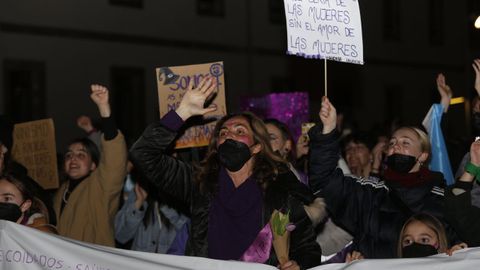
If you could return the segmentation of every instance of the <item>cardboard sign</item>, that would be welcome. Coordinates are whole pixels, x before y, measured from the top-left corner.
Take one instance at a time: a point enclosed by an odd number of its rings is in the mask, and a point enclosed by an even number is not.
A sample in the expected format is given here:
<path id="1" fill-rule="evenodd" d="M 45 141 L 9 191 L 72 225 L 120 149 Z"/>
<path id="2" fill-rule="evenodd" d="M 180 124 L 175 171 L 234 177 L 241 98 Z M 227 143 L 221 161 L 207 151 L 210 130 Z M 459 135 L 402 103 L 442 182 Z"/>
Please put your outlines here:
<path id="1" fill-rule="evenodd" d="M 225 87 L 223 62 L 216 62 L 211 63 L 194 65 L 170 67 L 164 67 L 156 69 L 158 91 L 159 101 L 160 117 L 162 117 L 171 110 L 177 109 L 183 96 L 189 85 L 192 79 L 195 87 L 205 76 L 210 75 L 216 79 L 217 87 L 217 93 L 213 100 L 208 102 L 217 106 L 217 111 L 205 115 L 204 119 L 208 124 L 199 125 L 188 128 L 183 135 L 176 142 L 176 149 L 183 148 L 204 146 L 208 145 L 217 120 L 227 114 L 225 102 Z"/>
<path id="2" fill-rule="evenodd" d="M 359 9 L 359 5 L 357 0 L 284 0 L 287 28 L 288 53 L 305 57 L 306 58 L 318 58 L 358 64 L 363 64 L 363 48 L 361 19 Z"/>
<path id="3" fill-rule="evenodd" d="M 41 120 L 16 124 L 14 128 L 13 138 L 14 142 L 12 152 L 12 158 L 23 165 L 28 169 L 29 176 L 36 181 L 45 189 L 51 189 L 58 188 L 59 183 L 57 166 L 56 149 L 54 124 L 52 119 L 44 119 L 46 120 Z"/>

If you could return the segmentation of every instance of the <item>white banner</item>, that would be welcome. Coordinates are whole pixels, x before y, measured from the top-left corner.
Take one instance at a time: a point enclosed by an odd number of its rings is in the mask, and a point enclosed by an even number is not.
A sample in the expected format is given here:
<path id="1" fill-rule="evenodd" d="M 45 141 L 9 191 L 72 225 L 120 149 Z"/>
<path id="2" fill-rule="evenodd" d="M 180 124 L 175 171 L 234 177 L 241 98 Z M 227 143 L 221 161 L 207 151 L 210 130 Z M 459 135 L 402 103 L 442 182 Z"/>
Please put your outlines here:
<path id="1" fill-rule="evenodd" d="M 318 58 L 357 64 L 363 64 L 363 48 L 361 18 L 359 8 L 358 0 L 284 0 L 286 19 L 288 48 L 287 53 L 305 57 L 306 58 Z"/>
<path id="2" fill-rule="evenodd" d="M 0 220 L 0 270 L 23 270 L 35 269 L 50 270 L 54 269 L 63 270 L 99 270 L 166 269 L 202 269 L 265 270 L 278 268 L 262 264 L 215 260 L 197 257 L 167 255 L 123 250 L 85 243 L 38 231 L 22 225 Z M 451 257 L 444 255 L 438 255 L 433 257 L 417 259 L 404 259 L 362 260 L 347 264 L 332 264 L 320 266 L 311 269 L 321 270 L 354 269 L 387 269 L 391 270 L 428 269 L 476 269 L 480 264 L 480 248 L 470 248 L 456 253 Z"/>
<path id="3" fill-rule="evenodd" d="M 16 223 L 0 220 L 0 270 L 28 270 L 32 269 L 53 270 L 127 270 L 168 269 L 202 269 L 265 270 L 278 269 L 271 266 L 262 264 L 215 260 L 198 257 L 168 255 L 124 250 L 85 243 L 42 232 Z"/>

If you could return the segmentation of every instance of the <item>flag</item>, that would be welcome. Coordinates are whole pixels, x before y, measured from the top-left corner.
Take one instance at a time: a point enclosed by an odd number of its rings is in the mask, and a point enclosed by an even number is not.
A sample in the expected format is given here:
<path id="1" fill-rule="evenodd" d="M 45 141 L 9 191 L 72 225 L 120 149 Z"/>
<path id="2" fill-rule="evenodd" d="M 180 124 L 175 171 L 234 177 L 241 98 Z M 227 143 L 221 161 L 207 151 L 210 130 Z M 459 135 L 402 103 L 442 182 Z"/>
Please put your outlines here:
<path id="1" fill-rule="evenodd" d="M 448 186 L 454 184 L 454 177 L 452 171 L 444 138 L 441 128 L 441 121 L 443 113 L 443 106 L 440 104 L 433 104 L 422 123 L 426 129 L 428 133 L 431 145 L 431 161 L 429 166 L 430 170 L 435 171 L 442 172 Z"/>

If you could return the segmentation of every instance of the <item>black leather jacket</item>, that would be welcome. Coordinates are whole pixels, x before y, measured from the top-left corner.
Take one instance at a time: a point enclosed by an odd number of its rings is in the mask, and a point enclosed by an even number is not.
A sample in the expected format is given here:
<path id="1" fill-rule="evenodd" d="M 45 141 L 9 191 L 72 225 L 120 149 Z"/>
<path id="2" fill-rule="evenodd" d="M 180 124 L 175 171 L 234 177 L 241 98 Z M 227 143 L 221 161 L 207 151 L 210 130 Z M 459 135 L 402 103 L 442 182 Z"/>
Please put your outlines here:
<path id="1" fill-rule="evenodd" d="M 172 142 L 177 134 L 165 127 L 159 122 L 155 122 L 148 127 L 133 146 L 130 153 L 132 162 L 148 181 L 152 182 L 159 192 L 166 194 L 174 200 L 187 206 L 191 216 L 191 227 L 185 255 L 208 257 L 208 246 L 207 237 L 210 205 L 215 194 L 200 192 L 199 187 L 194 180 L 195 169 L 190 165 L 165 154 L 165 150 Z M 275 181 L 266 188 L 264 198 L 263 220 L 265 225 L 269 220 L 273 209 L 278 209 L 283 206 L 289 207 L 291 221 L 296 224 L 296 229 L 291 233 L 289 258 L 296 261 L 302 268 L 309 268 L 319 265 L 321 261 L 321 247 L 315 242 L 316 235 L 311 221 L 303 206 L 308 205 L 314 201 L 315 197 L 309 189 L 298 181 L 292 172 L 288 171 L 279 175 Z M 278 264 L 272 246 L 270 258 L 267 263 L 274 265 Z"/>

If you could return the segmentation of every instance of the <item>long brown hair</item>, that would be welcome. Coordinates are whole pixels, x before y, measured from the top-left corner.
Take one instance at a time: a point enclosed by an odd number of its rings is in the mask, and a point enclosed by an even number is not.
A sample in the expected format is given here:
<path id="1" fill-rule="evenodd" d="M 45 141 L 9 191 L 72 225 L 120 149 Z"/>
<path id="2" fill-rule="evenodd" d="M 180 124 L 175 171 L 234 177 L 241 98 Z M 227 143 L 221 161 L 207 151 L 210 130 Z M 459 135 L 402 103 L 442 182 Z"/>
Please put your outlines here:
<path id="1" fill-rule="evenodd" d="M 8 172 L 0 176 L 0 181 L 4 180 L 15 186 L 18 189 L 22 196 L 23 201 L 31 200 L 31 204 L 30 208 L 25 212 L 25 216 L 28 217 L 35 213 L 41 213 L 45 218 L 48 224 L 50 222 L 50 218 L 49 211 L 45 203 L 38 197 L 37 192 L 39 187 L 35 184 L 33 179 L 28 176 L 24 174 L 20 173 Z"/>
<path id="2" fill-rule="evenodd" d="M 397 246 L 397 254 L 399 258 L 403 258 L 402 247 L 402 243 L 404 234 L 406 229 L 408 225 L 415 221 L 420 222 L 435 232 L 438 240 L 439 245 L 437 249 L 439 253 L 444 253 L 448 248 L 448 244 L 445 230 L 444 226 L 438 219 L 431 215 L 426 213 L 417 213 L 410 217 L 404 224 L 400 233 Z"/>
<path id="3" fill-rule="evenodd" d="M 202 192 L 208 192 L 212 193 L 216 190 L 218 179 L 218 172 L 220 168 L 220 164 L 217 151 L 217 146 L 220 130 L 226 121 L 234 117 L 242 117 L 247 120 L 253 132 L 254 144 L 260 144 L 261 148 L 260 152 L 254 155 L 254 163 L 252 175 L 259 185 L 264 189 L 267 187 L 269 182 L 274 180 L 277 175 L 286 167 L 287 169 L 285 161 L 274 153 L 271 147 L 268 132 L 263 121 L 252 113 L 248 112 L 243 112 L 238 114 L 227 115 L 218 121 L 214 129 L 212 137 L 208 146 L 208 149 L 205 157 L 198 168 L 199 171 L 196 176 L 196 180 L 198 183 Z"/>

